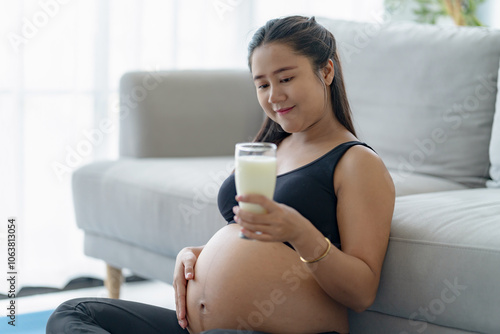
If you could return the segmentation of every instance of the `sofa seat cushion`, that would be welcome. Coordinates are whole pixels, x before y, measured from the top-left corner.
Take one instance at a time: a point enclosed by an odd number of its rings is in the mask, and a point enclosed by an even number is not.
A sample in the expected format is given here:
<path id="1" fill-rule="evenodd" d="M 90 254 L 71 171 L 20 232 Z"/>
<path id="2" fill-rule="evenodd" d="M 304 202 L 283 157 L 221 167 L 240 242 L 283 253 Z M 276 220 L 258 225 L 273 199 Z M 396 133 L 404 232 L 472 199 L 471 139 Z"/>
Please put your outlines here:
<path id="1" fill-rule="evenodd" d="M 409 319 L 407 328 L 421 332 L 425 330 L 423 321 L 443 326 L 485 333 L 500 333 L 500 319 L 497 314 L 500 309 L 500 286 L 497 281 L 500 276 L 500 189 L 488 189 L 484 188 L 403 196 L 397 198 L 391 231 L 390 242 L 383 268 L 381 282 L 376 300 L 370 309 L 380 313 L 393 315 Z"/>
<path id="2" fill-rule="evenodd" d="M 216 202 L 219 186 L 233 170 L 232 157 L 213 157 L 211 158 L 128 159 L 95 162 L 80 168 L 74 172 L 72 181 L 76 220 L 79 227 L 89 233 L 111 238 L 161 254 L 175 257 L 179 250 L 186 246 L 203 245 L 221 227 L 226 223 L 219 212 Z"/>

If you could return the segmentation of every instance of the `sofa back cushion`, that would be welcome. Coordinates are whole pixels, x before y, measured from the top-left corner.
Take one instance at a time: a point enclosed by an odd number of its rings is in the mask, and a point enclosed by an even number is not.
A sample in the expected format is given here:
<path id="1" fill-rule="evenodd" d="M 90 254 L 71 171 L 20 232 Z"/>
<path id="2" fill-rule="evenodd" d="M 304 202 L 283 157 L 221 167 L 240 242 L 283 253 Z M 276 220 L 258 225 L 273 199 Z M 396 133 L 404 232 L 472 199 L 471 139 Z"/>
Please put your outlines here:
<path id="1" fill-rule="evenodd" d="M 154 72 L 130 72 L 123 75 L 120 84 L 120 156 L 141 158 L 152 157 L 223 156 L 234 155 L 234 143 L 251 141 L 262 124 L 263 113 L 256 96 L 256 91 L 249 70 L 174 70 Z"/>
<path id="2" fill-rule="evenodd" d="M 392 171 L 396 182 L 401 182 L 414 173 L 425 174 L 440 177 L 472 187 L 484 186 L 489 177 L 490 160 L 489 155 L 490 140 L 496 100 L 500 53 L 500 31 L 486 28 L 450 27 L 417 24 L 409 22 L 377 23 L 350 22 L 338 20 L 320 19 L 319 21 L 333 33 L 336 38 L 355 124 L 359 137 L 374 148 Z"/>
<path id="3" fill-rule="evenodd" d="M 487 181 L 487 186 L 493 188 L 500 188 L 500 80 L 497 83 L 496 114 L 495 112 L 490 145 L 490 158 L 491 162 L 490 173 L 491 180 Z M 497 77 L 500 77 L 500 69 Z"/>

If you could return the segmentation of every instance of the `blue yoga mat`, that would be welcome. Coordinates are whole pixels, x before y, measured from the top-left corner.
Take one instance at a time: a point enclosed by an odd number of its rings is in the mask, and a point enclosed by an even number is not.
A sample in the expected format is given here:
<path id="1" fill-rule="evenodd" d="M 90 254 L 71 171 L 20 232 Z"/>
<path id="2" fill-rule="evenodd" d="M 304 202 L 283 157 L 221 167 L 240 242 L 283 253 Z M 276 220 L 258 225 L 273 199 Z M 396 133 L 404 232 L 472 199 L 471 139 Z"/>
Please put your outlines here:
<path id="1" fill-rule="evenodd" d="M 7 317 L 0 318 L 0 333 L 5 334 L 45 334 L 45 329 L 47 321 L 50 316 L 54 310 L 45 311 L 16 315 L 15 322 L 15 326 L 7 324 L 12 320 Z"/>

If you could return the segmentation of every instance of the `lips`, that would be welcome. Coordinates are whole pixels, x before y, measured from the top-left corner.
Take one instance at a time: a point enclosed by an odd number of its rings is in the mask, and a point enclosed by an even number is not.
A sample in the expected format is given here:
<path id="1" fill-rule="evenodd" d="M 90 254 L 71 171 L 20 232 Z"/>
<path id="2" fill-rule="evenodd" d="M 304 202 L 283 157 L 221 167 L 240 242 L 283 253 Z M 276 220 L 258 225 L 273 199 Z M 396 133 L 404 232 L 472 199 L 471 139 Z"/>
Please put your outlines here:
<path id="1" fill-rule="evenodd" d="M 293 105 L 292 107 L 279 109 L 280 110 L 276 110 L 276 113 L 280 115 L 284 115 L 290 112 L 294 107 Z"/>

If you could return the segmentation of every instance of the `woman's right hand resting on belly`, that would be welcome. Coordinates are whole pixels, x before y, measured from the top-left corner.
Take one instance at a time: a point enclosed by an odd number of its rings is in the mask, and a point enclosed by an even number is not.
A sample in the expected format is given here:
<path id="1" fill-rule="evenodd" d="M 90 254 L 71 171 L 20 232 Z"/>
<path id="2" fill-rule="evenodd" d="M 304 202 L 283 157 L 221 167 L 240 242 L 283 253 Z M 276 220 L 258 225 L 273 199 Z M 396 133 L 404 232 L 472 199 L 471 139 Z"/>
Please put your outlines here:
<path id="1" fill-rule="evenodd" d="M 194 267 L 198 257 L 205 246 L 200 246 L 198 247 L 185 247 L 178 253 L 174 270 L 173 285 L 175 293 L 176 313 L 179 324 L 184 330 L 188 325 L 186 315 L 186 289 L 188 280 L 194 279 L 195 275 Z"/>

